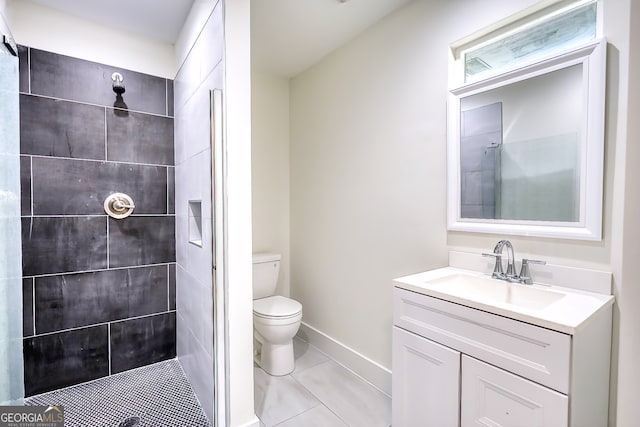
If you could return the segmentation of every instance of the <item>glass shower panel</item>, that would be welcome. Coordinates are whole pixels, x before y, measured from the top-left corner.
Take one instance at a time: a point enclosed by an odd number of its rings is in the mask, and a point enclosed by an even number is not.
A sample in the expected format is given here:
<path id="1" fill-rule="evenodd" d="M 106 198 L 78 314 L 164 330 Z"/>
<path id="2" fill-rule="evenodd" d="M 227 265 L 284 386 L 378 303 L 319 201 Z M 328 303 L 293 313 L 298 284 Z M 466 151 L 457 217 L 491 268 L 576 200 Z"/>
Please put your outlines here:
<path id="1" fill-rule="evenodd" d="M 24 396 L 22 334 L 22 313 L 23 293 L 21 249 L 20 196 L 19 116 L 19 89 L 18 58 L 9 53 L 5 46 L 0 45 L 0 257 L 0 404 L 19 404 Z"/>
<path id="2" fill-rule="evenodd" d="M 579 150 L 579 135 L 574 133 L 555 135 L 539 139 L 505 143 L 501 147 L 501 181 L 502 219 L 575 222 L 579 220 L 580 181 Z"/>

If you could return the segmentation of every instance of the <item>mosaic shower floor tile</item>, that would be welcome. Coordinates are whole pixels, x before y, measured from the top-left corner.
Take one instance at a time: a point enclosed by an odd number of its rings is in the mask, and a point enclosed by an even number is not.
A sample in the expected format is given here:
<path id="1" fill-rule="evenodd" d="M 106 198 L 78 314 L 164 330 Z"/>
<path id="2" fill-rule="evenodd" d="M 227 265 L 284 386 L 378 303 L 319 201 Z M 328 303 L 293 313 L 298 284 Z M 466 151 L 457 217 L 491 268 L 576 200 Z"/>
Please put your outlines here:
<path id="1" fill-rule="evenodd" d="M 210 427 L 209 422 L 200 405 L 177 359 L 173 359 L 106 377 L 90 382 L 38 395 L 25 399 L 25 405 L 55 405 L 64 407 L 65 419 L 65 426 L 72 427 L 179 427 Z"/>

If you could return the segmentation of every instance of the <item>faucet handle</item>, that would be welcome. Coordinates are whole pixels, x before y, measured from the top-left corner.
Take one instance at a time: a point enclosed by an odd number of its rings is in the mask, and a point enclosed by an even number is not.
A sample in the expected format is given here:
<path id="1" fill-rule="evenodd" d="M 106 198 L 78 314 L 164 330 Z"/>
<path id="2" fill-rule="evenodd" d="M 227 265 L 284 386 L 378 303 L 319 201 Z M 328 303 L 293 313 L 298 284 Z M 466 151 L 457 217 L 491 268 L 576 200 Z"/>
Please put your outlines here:
<path id="1" fill-rule="evenodd" d="M 495 258 L 495 263 L 494 270 L 492 274 L 492 277 L 496 278 L 500 278 L 504 277 L 504 274 L 502 266 L 502 255 L 498 253 L 482 253 L 482 256 L 487 257 L 491 257 Z"/>
<path id="2" fill-rule="evenodd" d="M 530 264 L 535 264 L 546 265 L 546 261 L 541 260 L 537 260 L 529 259 L 524 258 L 522 261 L 523 263 Z"/>
<path id="3" fill-rule="evenodd" d="M 534 264 L 545 265 L 546 261 L 528 259 L 524 258 L 522 262 L 521 270 L 519 276 L 522 283 L 529 285 L 533 284 L 533 280 L 531 276 L 531 272 L 529 266 L 530 264 Z"/>

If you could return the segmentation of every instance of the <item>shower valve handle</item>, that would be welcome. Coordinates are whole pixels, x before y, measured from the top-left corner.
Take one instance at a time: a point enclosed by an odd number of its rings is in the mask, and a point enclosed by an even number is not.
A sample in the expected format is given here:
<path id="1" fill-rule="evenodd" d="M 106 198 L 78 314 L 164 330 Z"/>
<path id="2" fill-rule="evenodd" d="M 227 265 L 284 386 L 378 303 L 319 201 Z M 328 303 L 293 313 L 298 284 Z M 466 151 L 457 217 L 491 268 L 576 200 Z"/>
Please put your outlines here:
<path id="1" fill-rule="evenodd" d="M 130 215 L 133 211 L 135 207 L 133 200 L 129 195 L 122 193 L 113 193 L 106 198 L 104 202 L 104 209 L 107 214 L 112 217 L 116 219 L 121 219 L 125 218 Z"/>
<path id="2" fill-rule="evenodd" d="M 135 208 L 135 205 L 126 203 L 120 200 L 115 200 L 117 201 L 114 201 L 113 205 L 116 210 L 133 209 Z"/>

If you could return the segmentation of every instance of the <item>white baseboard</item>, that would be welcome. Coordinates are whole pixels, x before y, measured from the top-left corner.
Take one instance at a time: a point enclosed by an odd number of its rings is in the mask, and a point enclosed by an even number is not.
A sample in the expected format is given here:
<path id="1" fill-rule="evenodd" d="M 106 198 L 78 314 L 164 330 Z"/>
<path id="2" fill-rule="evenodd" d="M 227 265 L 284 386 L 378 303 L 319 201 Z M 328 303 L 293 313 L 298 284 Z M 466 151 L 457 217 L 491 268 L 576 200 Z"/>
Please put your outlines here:
<path id="1" fill-rule="evenodd" d="M 335 339 L 307 324 L 303 321 L 298 332 L 298 337 L 319 349 L 337 362 L 349 369 L 370 383 L 384 393 L 391 397 L 391 382 L 392 374 L 390 370 L 381 365 Z"/>
<path id="2" fill-rule="evenodd" d="M 254 419 L 246 423 L 236 426 L 237 427 L 260 427 L 260 422 L 258 418 L 256 416 Z"/>

